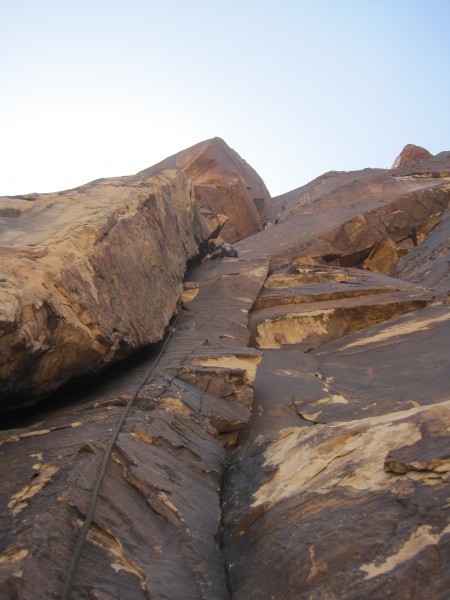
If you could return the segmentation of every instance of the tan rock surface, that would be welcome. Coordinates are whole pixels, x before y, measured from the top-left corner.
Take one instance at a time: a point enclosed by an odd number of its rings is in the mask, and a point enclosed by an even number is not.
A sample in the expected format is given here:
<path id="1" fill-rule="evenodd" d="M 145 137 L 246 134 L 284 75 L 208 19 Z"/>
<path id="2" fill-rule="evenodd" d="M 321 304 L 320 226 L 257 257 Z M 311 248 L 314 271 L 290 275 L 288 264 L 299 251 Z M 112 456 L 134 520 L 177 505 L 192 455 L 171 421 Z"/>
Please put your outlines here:
<path id="1" fill-rule="evenodd" d="M 261 218 L 257 210 L 268 212 L 270 197 L 262 181 L 252 168 L 218 137 L 202 143 L 134 176 L 99 180 L 76 189 L 54 194 L 0 199 L 0 253 L 2 258 L 0 276 L 0 385 L 1 409 L 30 404 L 74 377 L 91 373 L 143 346 L 160 339 L 182 293 L 181 283 L 188 260 L 196 256 L 208 238 L 222 231 L 223 237 L 233 238 L 246 235 L 261 228 Z M 212 194 L 213 201 L 204 200 Z M 179 171 L 167 171 L 172 166 Z"/>
<path id="2" fill-rule="evenodd" d="M 197 252 L 193 228 L 195 206 L 190 183 L 184 174 L 174 171 L 136 181 L 127 178 L 97 182 L 65 192 L 40 196 L 32 200 L 10 199 L 21 213 L 14 218 L 2 218 L 1 302 L 0 379 L 2 408 L 30 403 L 57 388 L 72 377 L 92 372 L 144 345 L 160 339 L 179 299 L 186 261 Z"/>
<path id="3" fill-rule="evenodd" d="M 374 272 L 387 274 L 396 263 L 397 263 L 401 256 L 407 252 L 406 249 L 403 253 L 395 242 L 389 238 L 385 238 L 376 243 L 374 247 L 367 258 L 362 262 L 361 267 Z"/>

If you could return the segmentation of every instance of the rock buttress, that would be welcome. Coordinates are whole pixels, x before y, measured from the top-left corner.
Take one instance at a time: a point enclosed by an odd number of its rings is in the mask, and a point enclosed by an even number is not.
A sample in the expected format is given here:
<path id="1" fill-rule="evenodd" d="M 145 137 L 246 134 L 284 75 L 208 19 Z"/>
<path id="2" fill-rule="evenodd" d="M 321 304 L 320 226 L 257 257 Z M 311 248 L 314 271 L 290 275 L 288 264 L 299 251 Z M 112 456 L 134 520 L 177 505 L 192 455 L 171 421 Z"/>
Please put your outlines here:
<path id="1" fill-rule="evenodd" d="M 33 200 L 6 199 L 5 204 L 13 204 L 21 213 L 10 219 L 3 217 L 1 283 L 0 389 L 3 409 L 33 403 L 73 377 L 93 372 L 144 345 L 160 339 L 180 297 L 187 260 L 197 252 L 193 229 L 194 199 L 190 183 L 183 172 L 169 172 L 135 181 L 122 178 L 97 182 L 70 191 L 40 196 Z"/>

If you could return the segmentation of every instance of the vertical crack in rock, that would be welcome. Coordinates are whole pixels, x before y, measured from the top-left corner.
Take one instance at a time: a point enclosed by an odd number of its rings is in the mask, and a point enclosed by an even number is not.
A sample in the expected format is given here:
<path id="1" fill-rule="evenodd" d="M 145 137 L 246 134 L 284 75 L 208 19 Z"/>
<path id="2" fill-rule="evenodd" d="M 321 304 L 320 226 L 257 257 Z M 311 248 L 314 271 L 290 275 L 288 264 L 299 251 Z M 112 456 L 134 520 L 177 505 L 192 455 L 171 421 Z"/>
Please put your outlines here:
<path id="1" fill-rule="evenodd" d="M 228 561 L 225 552 L 225 546 L 226 542 L 225 537 L 225 520 L 224 516 L 226 488 L 227 484 L 227 475 L 230 465 L 228 456 L 223 466 L 220 490 L 220 522 L 217 534 L 217 540 L 221 555 L 225 577 L 226 589 L 228 600 L 232 600 L 232 589 L 230 575 L 230 570 L 232 567 Z"/>

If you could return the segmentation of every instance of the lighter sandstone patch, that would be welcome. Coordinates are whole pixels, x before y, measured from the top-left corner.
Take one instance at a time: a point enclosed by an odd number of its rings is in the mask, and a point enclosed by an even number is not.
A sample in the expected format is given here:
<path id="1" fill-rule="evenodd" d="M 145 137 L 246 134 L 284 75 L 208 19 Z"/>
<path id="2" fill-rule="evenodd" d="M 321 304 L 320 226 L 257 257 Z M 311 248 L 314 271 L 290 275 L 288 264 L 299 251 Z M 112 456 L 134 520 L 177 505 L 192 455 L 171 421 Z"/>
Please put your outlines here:
<path id="1" fill-rule="evenodd" d="M 9 501 L 8 506 L 14 517 L 25 508 L 28 504 L 26 501 L 30 499 L 43 489 L 51 480 L 53 475 L 60 469 L 53 465 L 38 463 L 33 466 L 33 467 L 38 473 L 37 477 L 32 480 L 32 482 L 14 494 Z"/>
<path id="2" fill-rule="evenodd" d="M 125 571 L 136 576 L 139 580 L 140 586 L 142 590 L 147 591 L 147 585 L 145 575 L 139 566 L 135 564 L 125 552 L 121 542 L 108 530 L 93 523 L 89 529 L 88 536 L 89 541 L 106 550 L 112 559 L 111 566 L 115 572 Z"/>
<path id="3" fill-rule="evenodd" d="M 265 277 L 267 273 L 267 267 L 263 266 L 262 267 L 258 267 L 253 269 L 249 269 L 248 271 L 243 271 L 242 274 L 246 277 Z"/>
<path id="4" fill-rule="evenodd" d="M 413 445 L 421 439 L 420 420 L 410 420 L 413 415 L 424 414 L 428 418 L 434 418 L 434 414 L 440 415 L 441 422 L 449 418 L 450 400 L 432 406 L 416 407 L 409 410 L 369 418 L 350 423 L 335 423 L 328 425 L 318 425 L 312 429 L 292 428 L 283 430 L 275 441 L 265 450 L 265 466 L 278 468 L 275 475 L 271 480 L 264 483 L 254 495 L 253 508 L 263 504 L 271 505 L 301 492 L 327 493 L 331 490 L 340 487 L 349 487 L 362 491 L 367 490 L 376 491 L 390 489 L 393 478 L 408 481 L 409 475 L 394 475 L 384 469 L 385 458 L 391 450 L 404 446 Z M 422 482 L 432 485 L 440 479 L 426 478 Z"/>
<path id="5" fill-rule="evenodd" d="M 383 341 L 396 337 L 430 329 L 430 326 L 445 321 L 450 320 L 450 310 L 447 314 L 441 315 L 437 317 L 426 318 L 421 320 L 419 319 L 414 321 L 393 326 L 388 326 L 385 331 L 371 337 L 358 340 L 343 347 L 342 351 L 350 348 Z"/>
<path id="6" fill-rule="evenodd" d="M 444 535 L 450 532 L 450 524 L 440 533 L 433 533 L 430 525 L 420 525 L 412 534 L 397 553 L 390 556 L 382 563 L 377 565 L 376 563 L 365 564 L 361 566 L 360 570 L 366 573 L 365 580 L 371 579 L 377 576 L 391 571 L 399 565 L 413 558 L 423 549 L 428 546 L 437 544 Z"/>
<path id="7" fill-rule="evenodd" d="M 310 335 L 321 335 L 327 333 L 327 323 L 329 319 L 335 311 L 331 309 L 327 309 L 322 311 L 311 311 L 296 315 L 288 315 L 275 319 L 268 319 L 257 324 L 257 333 L 256 342 L 258 347 L 267 349 L 272 348 L 278 348 L 282 345 L 286 345 L 300 343 L 307 339 Z"/>
<path id="8" fill-rule="evenodd" d="M 257 368 L 263 358 L 260 356 L 236 356 L 232 355 L 230 356 L 226 356 L 203 359 L 196 359 L 192 361 L 192 365 L 203 366 L 209 366 L 236 369 L 241 369 L 245 371 L 247 375 L 248 382 L 252 384 L 256 376 Z"/>

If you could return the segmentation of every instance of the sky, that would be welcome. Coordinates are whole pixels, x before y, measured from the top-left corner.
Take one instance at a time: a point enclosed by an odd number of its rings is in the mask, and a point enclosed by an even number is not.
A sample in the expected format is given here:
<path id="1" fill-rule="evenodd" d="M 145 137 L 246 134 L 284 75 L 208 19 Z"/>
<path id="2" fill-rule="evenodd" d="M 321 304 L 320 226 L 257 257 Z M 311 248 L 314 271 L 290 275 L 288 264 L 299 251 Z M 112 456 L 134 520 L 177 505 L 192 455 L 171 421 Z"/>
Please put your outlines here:
<path id="1" fill-rule="evenodd" d="M 450 0 L 0 0 L 0 196 L 68 189 L 102 177 L 132 174 L 200 141 L 217 136 L 222 138 L 259 172 L 273 196 L 295 189 L 329 170 L 354 170 L 370 167 L 389 168 L 406 143 L 424 146 L 433 154 L 450 149 Z"/>

